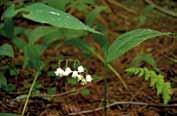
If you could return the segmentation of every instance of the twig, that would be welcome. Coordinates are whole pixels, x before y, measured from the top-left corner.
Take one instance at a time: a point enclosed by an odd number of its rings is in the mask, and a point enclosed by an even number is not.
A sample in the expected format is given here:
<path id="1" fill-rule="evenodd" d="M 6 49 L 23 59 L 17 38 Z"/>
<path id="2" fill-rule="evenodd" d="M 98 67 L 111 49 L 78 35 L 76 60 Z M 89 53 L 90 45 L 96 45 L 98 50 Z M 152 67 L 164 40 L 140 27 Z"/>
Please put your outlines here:
<path id="1" fill-rule="evenodd" d="M 171 104 L 167 105 L 163 104 L 151 104 L 143 102 L 139 102 L 129 101 L 124 101 L 120 102 L 115 102 L 111 104 L 109 104 L 105 107 L 109 108 L 117 105 L 125 105 L 123 104 L 136 105 L 146 106 L 153 107 L 161 107 L 159 108 L 164 107 L 177 107 L 177 104 Z M 99 111 L 104 109 L 104 107 L 100 107 L 90 110 L 86 110 L 78 112 L 72 113 L 67 114 L 71 116 L 76 115 L 85 114 Z"/>
<path id="2" fill-rule="evenodd" d="M 122 4 L 117 1 L 113 0 L 108 0 L 108 2 L 123 9 L 130 13 L 134 14 L 135 16 L 136 14 L 137 13 L 133 10 L 129 8 L 128 8 Z"/>
<path id="3" fill-rule="evenodd" d="M 145 2 L 151 5 L 155 8 L 161 12 L 162 12 L 168 15 L 175 17 L 177 17 L 177 13 L 174 12 L 163 8 L 157 5 L 150 0 L 144 0 Z"/>

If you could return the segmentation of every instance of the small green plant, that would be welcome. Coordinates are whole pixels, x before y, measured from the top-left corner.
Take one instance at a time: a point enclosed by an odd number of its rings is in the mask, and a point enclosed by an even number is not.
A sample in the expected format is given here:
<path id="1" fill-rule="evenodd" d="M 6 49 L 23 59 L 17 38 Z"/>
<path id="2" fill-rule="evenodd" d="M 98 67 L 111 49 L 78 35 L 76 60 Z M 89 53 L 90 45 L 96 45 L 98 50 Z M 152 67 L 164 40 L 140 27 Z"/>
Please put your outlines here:
<path id="1" fill-rule="evenodd" d="M 150 81 L 150 85 L 151 87 L 155 87 L 157 91 L 157 95 L 160 95 L 161 93 L 163 100 L 164 104 L 167 104 L 171 99 L 171 86 L 170 82 L 165 82 L 164 77 L 163 75 L 159 74 L 158 74 L 154 71 L 153 70 L 149 70 L 146 68 L 129 68 L 125 70 L 127 71 L 126 72 L 131 75 L 138 75 L 139 77 L 143 77 L 146 81 Z"/>
<path id="2" fill-rule="evenodd" d="M 34 89 L 39 89 L 39 86 L 35 86 L 37 79 L 40 75 L 42 70 L 44 70 L 44 66 L 49 62 L 45 62 L 41 57 L 47 48 L 55 42 L 60 44 L 60 40 L 64 40 L 65 45 L 71 45 L 75 46 L 79 48 L 88 56 L 92 55 L 99 59 L 103 64 L 115 74 L 122 83 L 124 87 L 128 90 L 128 88 L 126 84 L 117 71 L 112 67 L 111 62 L 112 62 L 122 56 L 130 50 L 137 46 L 141 43 L 156 37 L 168 35 L 172 33 L 166 32 L 160 32 L 155 30 L 149 29 L 136 29 L 125 33 L 116 38 L 112 44 L 109 44 L 108 40 L 104 33 L 97 31 L 89 26 L 94 26 L 94 21 L 97 15 L 102 11 L 106 9 L 105 7 L 101 7 L 97 8 L 90 14 L 90 12 L 86 18 L 86 22 L 88 25 L 85 24 L 73 16 L 69 14 L 64 12 L 64 6 L 69 3 L 67 0 L 63 4 L 62 8 L 51 7 L 52 5 L 47 2 L 32 3 L 32 4 L 20 6 L 16 7 L 13 3 L 4 13 L 2 17 L 4 21 L 0 26 L 0 34 L 5 37 L 11 40 L 13 44 L 18 50 L 23 52 L 24 56 L 24 61 L 23 68 L 32 68 L 36 70 L 36 72 L 34 75 L 34 79 L 27 96 L 25 104 L 22 112 L 22 116 L 24 116 L 26 111 L 29 99 Z M 168 103 L 170 99 L 168 95 L 170 86 L 167 82 L 166 84 L 163 79 L 159 79 L 160 83 L 156 81 L 152 81 L 152 86 L 157 86 L 158 94 L 162 94 L 164 99 L 164 103 Z M 14 25 L 14 16 L 22 17 L 29 20 L 42 24 L 44 26 L 38 26 L 34 29 L 27 29 L 23 27 L 18 27 Z M 94 3 L 94 0 L 84 0 L 75 0 L 78 2 L 72 2 L 79 10 L 83 9 L 87 9 L 89 5 Z M 90 32 L 93 36 L 94 41 L 98 43 L 103 52 L 101 56 L 92 44 L 91 46 L 85 39 Z M 7 56 L 12 57 L 13 49 L 5 45 L 0 47 L 0 56 Z M 59 76 L 61 74 L 66 74 L 66 76 L 70 74 L 72 70 L 71 71 L 65 70 L 66 66 L 63 71 L 62 67 L 58 69 L 55 74 Z M 48 89 L 48 93 L 53 93 L 57 92 L 55 88 Z M 87 96 L 90 92 L 88 90 L 84 90 L 80 93 Z M 19 35 L 25 35 L 26 40 L 19 37 Z M 159 85 L 163 85 L 163 89 L 169 87 L 168 89 L 162 90 Z M 92 78 L 88 77 L 87 82 L 92 81 Z M 155 73 L 149 73 L 155 76 L 159 76 Z M 76 79 L 80 79 L 78 75 L 76 75 Z M 4 52 L 4 49 L 8 51 L 10 52 Z M 145 78 L 152 79 L 149 76 Z M 69 82 L 74 83 L 74 81 L 72 80 Z M 84 77 L 84 85 L 86 79 Z M 82 4 L 79 7 L 80 2 Z M 48 3 L 50 5 L 45 5 Z M 162 78 L 161 76 L 158 77 Z"/>

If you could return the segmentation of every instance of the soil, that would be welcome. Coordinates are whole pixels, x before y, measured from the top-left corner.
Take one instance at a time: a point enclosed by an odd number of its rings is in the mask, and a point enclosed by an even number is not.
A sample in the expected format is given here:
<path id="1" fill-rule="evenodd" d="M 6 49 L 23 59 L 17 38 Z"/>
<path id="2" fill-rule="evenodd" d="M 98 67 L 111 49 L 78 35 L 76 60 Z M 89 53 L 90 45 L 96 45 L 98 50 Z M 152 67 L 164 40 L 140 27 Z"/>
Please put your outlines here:
<path id="1" fill-rule="evenodd" d="M 174 90 L 172 99 L 169 104 L 177 104 L 177 77 L 177 64 L 171 61 L 170 58 L 177 57 L 177 40 L 173 37 L 165 37 L 163 36 L 158 39 L 150 40 L 131 50 L 119 59 L 113 62 L 113 65 L 120 74 L 128 86 L 129 90 L 125 89 L 122 84 L 113 73 L 106 69 L 102 63 L 98 59 L 93 56 L 88 58 L 84 56 L 80 50 L 74 47 L 61 44 L 59 47 L 52 47 L 47 50 L 43 56 L 46 60 L 61 55 L 79 59 L 84 66 L 86 66 L 91 74 L 100 76 L 98 78 L 107 77 L 107 91 L 105 94 L 105 83 L 103 80 L 96 83 L 91 83 L 87 86 L 90 90 L 90 95 L 86 96 L 82 96 L 79 91 L 75 93 L 69 92 L 74 87 L 66 84 L 63 79 L 57 81 L 46 75 L 48 71 L 52 69 L 53 64 L 56 64 L 56 60 L 50 62 L 48 66 L 38 80 L 41 85 L 42 85 L 41 92 L 45 93 L 48 87 L 57 86 L 57 96 L 56 96 L 49 100 L 39 96 L 31 98 L 25 116 L 67 116 L 72 113 L 87 110 L 94 110 L 92 111 L 93 112 L 75 115 L 78 116 L 101 116 L 105 115 L 110 116 L 177 116 L 177 107 L 161 107 L 155 106 L 133 105 L 128 104 L 120 105 L 115 105 L 104 110 L 94 111 L 97 108 L 103 106 L 104 103 L 108 104 L 116 102 L 128 101 L 143 102 L 150 104 L 162 104 L 163 102 L 160 96 L 157 96 L 155 89 L 150 87 L 148 82 L 139 77 L 131 77 L 126 74 L 125 71 L 129 66 L 134 57 L 142 50 L 151 54 L 155 58 L 158 67 L 163 73 L 168 81 L 172 83 Z M 111 43 L 119 35 L 130 30 L 137 28 L 138 23 L 137 19 L 143 9 L 148 4 L 141 0 L 137 0 L 131 4 L 121 0 L 117 2 L 124 5 L 128 8 L 133 10 L 135 13 L 129 12 L 105 0 L 98 1 L 98 4 L 107 5 L 111 10 L 102 13 L 98 21 L 104 24 L 108 30 L 107 34 Z M 24 100 L 19 101 L 15 101 L 14 98 L 20 95 L 27 93 L 33 78 L 29 78 L 29 74 L 33 74 L 34 70 L 29 69 L 25 70 L 20 67 L 19 68 L 20 73 L 18 79 L 8 78 L 8 81 L 16 85 L 17 87 L 15 92 L 8 94 L 3 91 L 0 91 L 0 112 L 8 112 L 21 113 L 24 104 Z M 149 28 L 165 32 L 177 32 L 177 17 L 171 17 L 155 9 L 147 18 L 145 24 L 141 25 L 140 28 Z M 20 62 L 24 59 L 19 53 L 15 59 L 10 59 L 4 58 L 1 64 L 4 64 L 14 62 Z M 23 25 L 33 27 L 35 24 L 27 22 L 20 23 L 22 19 L 18 19 L 17 25 Z M 73 15 L 83 17 L 82 14 L 73 11 Z M 89 36 L 87 41 L 93 42 L 91 36 Z M 150 66 L 144 63 L 140 66 Z M 177 5 L 177 1 L 170 1 Z M 76 88 L 82 88 L 79 84 Z M 95 45 L 99 47 L 96 43 L 91 43 Z M 4 41 L 1 43 L 5 43 L 9 41 Z M 157 2 L 160 6 L 162 3 Z M 169 9 L 174 10 L 174 7 Z M 105 100 L 105 95 L 106 97 L 106 103 Z"/>

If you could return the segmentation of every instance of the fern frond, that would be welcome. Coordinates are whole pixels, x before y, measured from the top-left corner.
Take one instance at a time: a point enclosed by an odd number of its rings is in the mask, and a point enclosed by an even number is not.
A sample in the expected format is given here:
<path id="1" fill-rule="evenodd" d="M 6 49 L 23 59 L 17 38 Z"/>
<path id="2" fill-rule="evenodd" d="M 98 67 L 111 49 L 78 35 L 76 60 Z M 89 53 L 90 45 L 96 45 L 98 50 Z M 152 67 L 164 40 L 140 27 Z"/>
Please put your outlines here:
<path id="1" fill-rule="evenodd" d="M 140 77 L 144 77 L 145 80 L 150 81 L 150 85 L 151 87 L 155 87 L 157 91 L 157 95 L 162 95 L 163 100 L 164 104 L 167 104 L 171 99 L 171 86 L 170 82 L 165 82 L 164 80 L 164 76 L 160 74 L 157 74 L 155 71 L 147 69 L 146 67 L 144 68 L 133 68 L 135 67 L 126 69 L 126 72 L 131 75 L 136 75 Z"/>

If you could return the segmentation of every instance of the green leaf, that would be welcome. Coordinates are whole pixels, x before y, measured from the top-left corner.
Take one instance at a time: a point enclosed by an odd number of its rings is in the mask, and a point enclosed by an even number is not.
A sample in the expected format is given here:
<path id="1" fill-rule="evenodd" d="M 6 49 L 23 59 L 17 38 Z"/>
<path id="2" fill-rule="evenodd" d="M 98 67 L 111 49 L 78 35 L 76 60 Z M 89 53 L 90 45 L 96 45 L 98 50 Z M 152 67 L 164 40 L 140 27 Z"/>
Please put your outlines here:
<path id="1" fill-rule="evenodd" d="M 47 26 L 40 26 L 36 28 L 29 33 L 28 36 L 29 43 L 33 44 L 40 39 L 40 38 L 45 36 L 56 31 L 57 30 L 59 29 L 53 27 Z"/>
<path id="2" fill-rule="evenodd" d="M 171 91 L 171 84 L 168 82 L 166 82 L 165 85 L 162 90 L 163 90 L 162 96 L 163 98 L 164 104 L 167 104 L 171 99 L 171 95 L 170 97 Z"/>
<path id="3" fill-rule="evenodd" d="M 89 24 L 87 25 L 92 26 L 94 21 L 99 14 L 103 11 L 107 9 L 107 7 L 103 6 L 97 6 L 95 9 L 88 13 L 88 15 L 86 17 L 86 24 Z"/>
<path id="4" fill-rule="evenodd" d="M 0 116 L 20 116 L 14 113 L 0 113 Z"/>
<path id="5" fill-rule="evenodd" d="M 68 84 L 75 85 L 79 82 L 78 81 L 76 78 L 70 78 L 68 79 L 67 80 Z"/>
<path id="6" fill-rule="evenodd" d="M 172 88 L 171 87 L 171 83 L 169 82 L 165 82 L 164 77 L 164 76 L 160 74 L 158 74 L 153 70 L 149 70 L 146 68 L 129 68 L 125 71 L 129 73 L 127 74 L 131 74 L 143 76 L 146 80 L 149 80 L 150 78 L 150 85 L 151 87 L 155 87 L 157 91 L 157 95 L 160 95 L 161 93 L 163 100 L 164 104 L 167 104 L 171 99 L 171 92 Z M 138 74 L 137 72 L 138 70 Z M 145 74 L 142 74 L 143 73 Z"/>
<path id="7" fill-rule="evenodd" d="M 90 95 L 90 90 L 87 88 L 83 88 L 84 89 L 81 89 L 80 93 L 82 94 L 80 95 L 86 96 Z"/>
<path id="8" fill-rule="evenodd" d="M 105 54 L 107 54 L 108 49 L 109 47 L 109 43 L 108 38 L 107 38 L 103 35 L 97 34 L 93 34 L 94 40 L 98 43 L 99 43 Z"/>
<path id="9" fill-rule="evenodd" d="M 163 89 L 163 87 L 164 79 L 162 75 L 158 75 L 157 79 L 158 78 L 159 78 L 156 84 L 157 94 L 158 95 L 160 95 L 162 93 Z"/>
<path id="10" fill-rule="evenodd" d="M 8 44 L 2 44 L 4 45 L 0 46 L 0 56 L 5 56 L 14 57 L 14 52 L 12 46 Z"/>
<path id="11" fill-rule="evenodd" d="M 15 10 L 15 5 L 13 4 L 9 6 L 3 14 L 3 16 L 1 17 L 6 18 L 13 18 L 18 12 L 19 11 Z"/>
<path id="12" fill-rule="evenodd" d="M 79 48 L 86 56 L 91 56 L 93 54 L 94 50 L 95 49 L 91 47 L 85 40 L 79 39 L 73 39 L 65 41 L 65 44 L 68 45 L 72 45 Z"/>
<path id="13" fill-rule="evenodd" d="M 151 65 L 155 70 L 159 72 L 159 70 L 157 66 L 156 62 L 152 55 L 151 55 L 147 53 L 142 52 L 138 54 L 132 61 L 130 65 L 130 67 L 139 67 L 143 61 L 146 62 L 146 63 Z"/>
<path id="14" fill-rule="evenodd" d="M 7 38 L 12 39 L 14 36 L 14 21 L 12 19 L 8 18 L 6 20 L 5 18 L 3 29 L 4 33 Z"/>
<path id="15" fill-rule="evenodd" d="M 144 41 L 149 39 L 153 39 L 152 38 L 164 35 L 169 35 L 170 33 L 161 32 L 149 29 L 137 29 L 132 31 L 131 31 L 124 34 L 117 38 L 110 47 L 109 46 L 108 52 L 106 56 L 106 62 L 108 63 L 112 61 L 117 58 L 118 58 L 127 52 L 131 49 L 135 47 Z"/>
<path id="16" fill-rule="evenodd" d="M 41 66 L 42 62 L 40 57 L 43 51 L 42 50 L 42 46 L 38 45 L 35 45 L 29 44 L 25 46 L 24 49 L 24 56 L 25 60 L 24 63 L 24 67 L 28 67 L 27 66 L 35 68 L 39 68 Z"/>
<path id="17" fill-rule="evenodd" d="M 5 76 L 1 73 L 0 74 L 0 88 L 2 88 L 2 89 L 6 87 L 7 85 L 7 81 Z"/>
<path id="18" fill-rule="evenodd" d="M 24 50 L 24 48 L 27 44 L 23 39 L 15 37 L 16 38 L 13 38 L 12 42 L 20 49 Z"/>
<path id="19" fill-rule="evenodd" d="M 53 8 L 41 3 L 34 3 L 34 4 L 27 6 L 21 9 L 18 9 L 22 12 L 25 12 L 22 15 L 26 18 L 34 21 L 42 23 L 51 25 L 56 27 L 69 29 L 76 30 L 82 30 L 94 33 L 100 33 L 87 26 L 83 23 L 74 17 L 60 10 Z"/>

